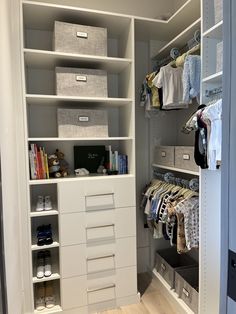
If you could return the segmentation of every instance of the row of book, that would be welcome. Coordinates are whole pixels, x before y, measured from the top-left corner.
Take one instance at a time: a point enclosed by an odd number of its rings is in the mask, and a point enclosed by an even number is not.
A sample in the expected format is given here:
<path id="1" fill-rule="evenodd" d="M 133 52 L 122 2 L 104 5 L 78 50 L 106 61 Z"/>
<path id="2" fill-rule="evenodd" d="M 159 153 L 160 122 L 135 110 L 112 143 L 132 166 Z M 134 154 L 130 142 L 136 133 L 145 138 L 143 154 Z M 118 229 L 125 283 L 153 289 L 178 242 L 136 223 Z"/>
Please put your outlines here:
<path id="1" fill-rule="evenodd" d="M 111 148 L 111 145 L 110 145 L 106 147 L 106 152 L 107 152 L 106 156 L 107 156 L 106 160 L 106 164 L 105 166 L 108 170 L 113 171 L 118 171 L 118 174 L 128 174 L 128 156 L 123 154 L 119 154 L 118 150 L 113 152 Z"/>
<path id="2" fill-rule="evenodd" d="M 30 147 L 29 154 L 30 170 L 31 178 L 32 180 L 43 179 L 49 179 L 48 157 L 45 151 L 46 150 L 42 147 L 39 147 L 35 144 L 31 144 Z"/>

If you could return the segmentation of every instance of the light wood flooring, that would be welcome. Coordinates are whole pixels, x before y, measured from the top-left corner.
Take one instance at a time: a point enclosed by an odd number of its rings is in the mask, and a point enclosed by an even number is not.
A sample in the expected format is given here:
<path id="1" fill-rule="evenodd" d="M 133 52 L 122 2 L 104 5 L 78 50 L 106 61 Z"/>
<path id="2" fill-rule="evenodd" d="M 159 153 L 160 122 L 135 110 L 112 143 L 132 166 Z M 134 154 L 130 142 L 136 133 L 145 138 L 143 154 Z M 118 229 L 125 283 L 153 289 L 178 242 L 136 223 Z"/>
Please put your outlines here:
<path id="1" fill-rule="evenodd" d="M 131 305 L 122 307 L 118 309 L 101 312 L 98 314 L 174 314 L 176 313 L 174 309 L 171 304 L 167 301 L 166 297 L 161 293 L 158 287 L 155 283 L 154 278 L 151 282 L 146 275 L 142 275 L 139 279 L 139 283 L 141 280 L 141 284 L 139 284 L 139 291 L 142 291 L 142 285 L 145 291 L 142 296 L 140 304 Z M 145 286 L 148 288 L 145 290 Z"/>

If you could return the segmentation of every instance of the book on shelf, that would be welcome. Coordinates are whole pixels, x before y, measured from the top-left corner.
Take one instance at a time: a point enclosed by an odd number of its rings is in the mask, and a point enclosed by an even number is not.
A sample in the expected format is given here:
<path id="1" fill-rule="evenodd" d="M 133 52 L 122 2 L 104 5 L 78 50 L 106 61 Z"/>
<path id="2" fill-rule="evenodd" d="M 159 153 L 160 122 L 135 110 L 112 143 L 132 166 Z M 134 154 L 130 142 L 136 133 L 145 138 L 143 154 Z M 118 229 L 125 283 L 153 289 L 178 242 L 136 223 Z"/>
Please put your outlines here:
<path id="1" fill-rule="evenodd" d="M 128 172 L 128 157 L 127 155 L 119 154 L 119 153 L 116 149 L 113 153 L 111 146 L 112 145 L 108 145 L 107 147 L 106 145 L 105 159 L 105 163 L 104 165 L 107 170 L 113 171 L 117 171 L 119 175 L 120 174 L 127 174 Z"/>
<path id="2" fill-rule="evenodd" d="M 30 147 L 29 153 L 30 171 L 30 175 L 32 180 L 43 179 L 49 178 L 49 172 L 48 165 L 47 154 L 45 153 L 45 149 L 41 147 L 39 147 L 35 144 L 31 144 Z"/>

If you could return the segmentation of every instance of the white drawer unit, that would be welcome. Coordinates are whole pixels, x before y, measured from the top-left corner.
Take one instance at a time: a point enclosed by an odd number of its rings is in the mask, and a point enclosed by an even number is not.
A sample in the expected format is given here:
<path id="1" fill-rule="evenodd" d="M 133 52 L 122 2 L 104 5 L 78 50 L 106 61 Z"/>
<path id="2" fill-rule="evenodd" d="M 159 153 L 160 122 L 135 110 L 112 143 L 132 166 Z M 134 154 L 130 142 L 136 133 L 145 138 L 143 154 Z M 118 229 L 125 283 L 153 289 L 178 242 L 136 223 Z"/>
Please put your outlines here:
<path id="1" fill-rule="evenodd" d="M 128 237 L 136 236 L 136 207 L 128 207 L 126 208 L 119 208 L 107 210 L 94 211 L 75 213 L 68 214 L 64 214 L 60 215 L 60 241 L 62 246 L 66 246 L 78 244 L 82 244 L 97 241 L 114 239 Z"/>
<path id="2" fill-rule="evenodd" d="M 130 237 L 126 238 L 123 238 L 112 241 L 109 241 L 94 243 L 91 245 L 84 244 L 62 247 L 61 250 L 61 274 L 62 278 L 69 278 L 75 276 L 79 276 L 99 272 L 113 270 L 118 268 L 122 268 L 136 265 L 136 237 Z"/>
<path id="3" fill-rule="evenodd" d="M 63 182 L 58 184 L 58 201 L 59 209 L 60 213 L 73 213 L 94 210 L 108 209 L 115 208 L 135 206 L 135 182 L 133 176 L 128 178 L 116 178 L 108 180 L 103 178 L 99 178 L 86 180 L 82 182 L 81 181 L 69 182 Z"/>
<path id="4" fill-rule="evenodd" d="M 73 277 L 73 278 L 62 279 L 62 287 L 61 292 L 62 304 L 62 308 L 66 310 L 75 308 L 107 301 L 128 296 L 132 296 L 137 294 L 137 290 L 136 267 L 126 267 L 128 268 L 117 269 L 114 271 L 107 272 L 103 277 L 100 273 L 93 274 L 93 275 Z"/>

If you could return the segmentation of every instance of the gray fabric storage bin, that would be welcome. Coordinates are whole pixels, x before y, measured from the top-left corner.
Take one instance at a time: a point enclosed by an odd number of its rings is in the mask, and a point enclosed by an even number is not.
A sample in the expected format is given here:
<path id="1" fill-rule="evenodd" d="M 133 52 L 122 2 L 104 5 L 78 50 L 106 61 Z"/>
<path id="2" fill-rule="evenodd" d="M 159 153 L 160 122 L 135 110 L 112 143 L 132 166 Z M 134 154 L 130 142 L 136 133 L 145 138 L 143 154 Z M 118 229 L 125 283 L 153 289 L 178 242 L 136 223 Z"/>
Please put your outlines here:
<path id="1" fill-rule="evenodd" d="M 175 290 L 178 295 L 189 307 L 194 313 L 198 313 L 198 299 L 199 275 L 199 271 L 198 267 L 194 267 L 192 268 L 180 269 L 176 270 L 175 275 Z"/>
<path id="2" fill-rule="evenodd" d="M 92 69 L 74 68 L 60 67 L 56 67 L 56 94 L 59 95 L 70 96 L 93 97 L 108 97 L 107 86 L 107 71 Z"/>
<path id="3" fill-rule="evenodd" d="M 167 166 L 174 167 L 174 162 L 175 164 L 174 157 L 174 153 L 175 147 L 173 146 L 158 146 L 155 148 L 154 155 L 154 163 Z"/>
<path id="4" fill-rule="evenodd" d="M 222 41 L 218 43 L 217 42 L 216 49 L 216 72 L 218 72 L 222 71 L 223 67 L 223 41 Z"/>
<path id="5" fill-rule="evenodd" d="M 90 26 L 67 23 L 63 22 L 55 21 L 54 26 L 54 41 L 53 43 L 55 51 L 62 52 L 71 53 L 92 55 L 103 56 L 107 56 L 107 28 L 94 27 Z"/>
<path id="6" fill-rule="evenodd" d="M 83 109 L 61 109 L 59 108 L 57 112 L 58 114 L 58 137 L 73 137 L 108 137 L 108 120 L 107 111 L 103 110 Z"/>
<path id="7" fill-rule="evenodd" d="M 222 20 L 223 18 L 223 0 L 214 0 L 214 6 L 215 20 L 215 24 L 216 24 Z"/>
<path id="8" fill-rule="evenodd" d="M 155 267 L 158 273 L 160 273 L 162 277 L 166 280 L 166 282 L 170 285 L 171 289 L 174 288 L 175 282 L 175 270 L 177 269 L 196 266 L 196 262 L 191 258 L 187 255 L 181 255 L 177 253 L 176 249 L 165 249 L 156 252 L 156 265 Z"/>
<path id="9" fill-rule="evenodd" d="M 190 146 L 176 146 L 175 149 L 175 167 L 178 168 L 186 170 L 195 171 L 199 171 L 199 167 L 196 165 L 194 157 L 194 147 Z"/>

